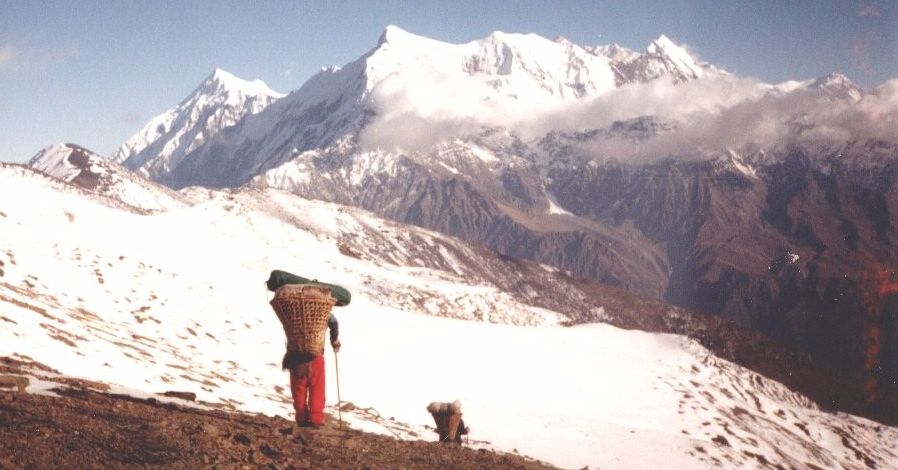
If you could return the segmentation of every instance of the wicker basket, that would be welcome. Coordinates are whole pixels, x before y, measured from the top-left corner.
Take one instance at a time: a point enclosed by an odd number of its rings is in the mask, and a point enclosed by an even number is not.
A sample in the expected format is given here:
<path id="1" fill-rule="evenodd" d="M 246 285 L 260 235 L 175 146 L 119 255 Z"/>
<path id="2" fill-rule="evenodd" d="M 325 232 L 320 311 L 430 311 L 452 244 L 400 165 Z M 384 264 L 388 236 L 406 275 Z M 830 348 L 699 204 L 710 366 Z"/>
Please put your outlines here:
<path id="1" fill-rule="evenodd" d="M 461 421 L 462 414 L 444 411 L 443 412 L 431 413 L 436 425 L 437 429 L 436 431 L 439 436 L 440 442 L 449 443 L 457 443 L 461 442 L 459 425 Z"/>
<path id="2" fill-rule="evenodd" d="M 301 285 L 285 285 L 279 288 L 270 303 L 281 322 L 287 338 L 287 351 L 295 351 L 314 356 L 323 355 L 324 349 L 325 333 L 329 316 L 336 301 L 331 295 L 329 288 L 317 285 L 305 284 Z"/>

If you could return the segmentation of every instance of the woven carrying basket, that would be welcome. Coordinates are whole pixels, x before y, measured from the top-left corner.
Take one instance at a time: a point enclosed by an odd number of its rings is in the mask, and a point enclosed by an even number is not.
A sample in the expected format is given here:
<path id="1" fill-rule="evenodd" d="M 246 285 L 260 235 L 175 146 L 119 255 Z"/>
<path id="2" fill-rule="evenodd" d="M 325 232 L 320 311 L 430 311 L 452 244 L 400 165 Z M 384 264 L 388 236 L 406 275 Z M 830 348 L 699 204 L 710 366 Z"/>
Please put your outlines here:
<path id="1" fill-rule="evenodd" d="M 329 316 L 336 301 L 331 295 L 329 288 L 317 285 L 285 285 L 276 290 L 275 296 L 270 303 L 281 322 L 287 338 L 287 351 L 297 351 L 314 356 L 323 355 L 324 351 L 325 332 Z"/>
<path id="2" fill-rule="evenodd" d="M 444 412 L 438 412 L 436 413 L 431 413 L 437 427 L 437 432 L 439 436 L 440 442 L 460 442 L 459 427 L 462 414 L 460 413 Z"/>

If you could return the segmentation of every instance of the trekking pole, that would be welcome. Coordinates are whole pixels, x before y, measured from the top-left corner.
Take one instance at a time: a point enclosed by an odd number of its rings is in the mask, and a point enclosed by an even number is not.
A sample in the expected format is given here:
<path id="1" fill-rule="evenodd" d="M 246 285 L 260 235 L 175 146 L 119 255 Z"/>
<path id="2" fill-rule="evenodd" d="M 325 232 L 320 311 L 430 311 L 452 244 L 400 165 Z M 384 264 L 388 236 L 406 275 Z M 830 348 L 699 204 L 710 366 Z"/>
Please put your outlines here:
<path id="1" fill-rule="evenodd" d="M 343 430 L 342 413 L 342 406 L 341 408 L 342 401 L 340 395 L 339 365 L 338 362 L 338 355 L 337 351 L 334 351 L 335 361 L 336 383 L 337 387 L 338 403 L 337 405 L 338 411 L 339 429 Z"/>

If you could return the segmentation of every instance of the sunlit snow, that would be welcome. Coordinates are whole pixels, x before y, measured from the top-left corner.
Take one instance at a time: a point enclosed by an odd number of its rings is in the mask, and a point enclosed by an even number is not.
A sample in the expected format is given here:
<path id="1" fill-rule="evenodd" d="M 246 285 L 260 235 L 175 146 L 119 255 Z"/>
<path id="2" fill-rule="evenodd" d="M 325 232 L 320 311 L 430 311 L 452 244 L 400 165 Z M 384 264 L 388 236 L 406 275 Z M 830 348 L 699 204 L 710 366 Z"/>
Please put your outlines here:
<path id="1" fill-rule="evenodd" d="M 787 467 L 866 468 L 857 452 L 885 468 L 898 462 L 894 447 L 898 431 L 856 417 L 819 411 L 810 401 L 757 374 L 717 358 L 693 342 L 681 337 L 623 330 L 603 324 L 557 327 L 558 315 L 520 303 L 490 286 L 444 271 L 419 267 L 401 251 L 408 248 L 407 233 L 369 214 L 270 190 L 218 191 L 193 188 L 180 192 L 191 204 L 147 216 L 113 207 L 87 194 L 16 166 L 0 166 L 0 262 L 0 356 L 25 355 L 67 374 L 110 383 L 141 394 L 175 390 L 196 392 L 200 400 L 237 409 L 291 417 L 286 374 L 278 365 L 283 349 L 283 330 L 267 303 L 271 296 L 262 285 L 270 269 L 280 268 L 344 285 L 354 293 L 352 305 L 334 310 L 340 321 L 343 346 L 339 358 L 342 399 L 359 407 L 343 416 L 355 426 L 408 438 L 435 439 L 426 407 L 432 400 L 461 400 L 473 445 L 518 452 L 568 468 L 657 468 L 758 467 L 762 459 Z M 350 252 L 340 242 L 348 233 L 381 233 L 387 245 L 369 245 L 363 235 Z M 334 355 L 328 350 L 328 402 L 336 403 Z M 478 322 L 465 311 L 486 311 Z M 382 261 L 391 252 L 395 263 Z"/>

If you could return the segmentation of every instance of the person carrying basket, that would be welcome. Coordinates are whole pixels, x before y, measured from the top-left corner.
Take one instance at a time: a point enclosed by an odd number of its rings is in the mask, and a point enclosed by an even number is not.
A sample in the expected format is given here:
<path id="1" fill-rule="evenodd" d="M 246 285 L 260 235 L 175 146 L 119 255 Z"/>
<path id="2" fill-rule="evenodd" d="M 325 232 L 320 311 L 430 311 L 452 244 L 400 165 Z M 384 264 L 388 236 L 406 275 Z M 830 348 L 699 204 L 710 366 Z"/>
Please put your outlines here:
<path id="1" fill-rule="evenodd" d="M 275 297 L 270 302 L 282 324 L 287 338 L 286 345 L 287 350 L 282 361 L 282 367 L 290 371 L 290 385 L 297 424 L 306 427 L 320 427 L 324 425 L 325 387 L 324 342 L 326 330 L 330 331 L 330 342 L 335 353 L 340 350 L 339 329 L 338 321 L 331 311 L 334 305 L 347 306 L 351 298 L 349 292 L 341 287 L 304 278 L 282 271 L 274 270 L 267 282 L 268 289 L 275 292 Z"/>

